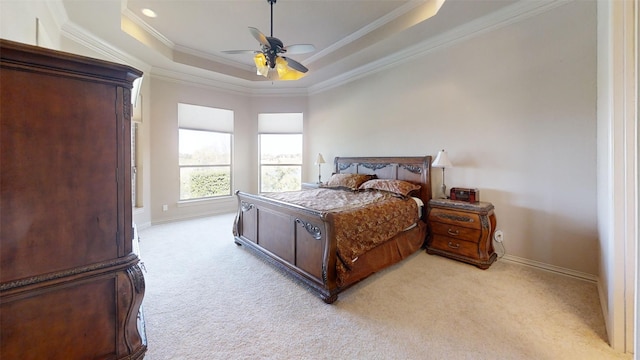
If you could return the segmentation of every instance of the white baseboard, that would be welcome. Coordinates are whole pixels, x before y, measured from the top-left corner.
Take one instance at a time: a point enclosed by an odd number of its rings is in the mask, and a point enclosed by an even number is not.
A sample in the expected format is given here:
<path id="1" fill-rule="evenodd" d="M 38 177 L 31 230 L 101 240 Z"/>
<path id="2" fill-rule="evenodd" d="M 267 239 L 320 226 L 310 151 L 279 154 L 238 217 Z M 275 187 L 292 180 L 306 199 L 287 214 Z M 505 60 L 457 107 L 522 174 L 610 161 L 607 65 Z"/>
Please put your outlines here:
<path id="1" fill-rule="evenodd" d="M 608 316 L 609 312 L 607 304 L 608 304 L 607 293 L 602 286 L 602 282 L 598 282 L 597 287 L 600 304 L 603 317 L 605 323 L 605 327 L 607 334 L 607 342 L 611 345 L 611 338 L 610 336 L 611 332 L 611 328 L 610 317 Z"/>
<path id="2" fill-rule="evenodd" d="M 151 226 L 183 221 L 192 220 L 202 218 L 219 215 L 230 214 L 235 214 L 237 210 L 230 211 L 222 209 L 217 211 L 210 211 L 206 213 L 202 214 L 192 215 L 188 216 L 176 217 L 168 218 L 160 220 L 152 221 Z"/>
<path id="3" fill-rule="evenodd" d="M 548 264 L 515 256 L 506 254 L 500 259 L 505 261 L 531 267 L 571 277 L 583 280 L 597 284 L 598 280 L 597 276 L 590 274 Z"/>
<path id="4" fill-rule="evenodd" d="M 146 222 L 142 223 L 136 223 L 136 226 L 138 231 L 151 227 L 151 222 Z"/>

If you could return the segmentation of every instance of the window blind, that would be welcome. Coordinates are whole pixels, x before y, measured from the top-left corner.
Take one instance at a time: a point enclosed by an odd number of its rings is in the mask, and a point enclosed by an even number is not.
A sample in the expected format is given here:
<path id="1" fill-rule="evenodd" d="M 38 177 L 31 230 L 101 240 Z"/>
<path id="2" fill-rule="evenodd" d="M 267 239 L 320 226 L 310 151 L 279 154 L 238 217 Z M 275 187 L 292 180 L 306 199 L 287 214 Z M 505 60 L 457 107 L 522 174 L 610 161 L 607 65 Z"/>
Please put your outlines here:
<path id="1" fill-rule="evenodd" d="M 222 109 L 189 104 L 179 103 L 178 106 L 178 115 L 179 127 L 185 129 L 211 131 L 229 133 L 233 133 L 233 128 L 234 112 L 230 110 Z"/>
<path id="2" fill-rule="evenodd" d="M 298 133 L 303 133 L 303 113 L 262 113 L 258 115 L 258 132 L 261 134 L 275 134 Z"/>

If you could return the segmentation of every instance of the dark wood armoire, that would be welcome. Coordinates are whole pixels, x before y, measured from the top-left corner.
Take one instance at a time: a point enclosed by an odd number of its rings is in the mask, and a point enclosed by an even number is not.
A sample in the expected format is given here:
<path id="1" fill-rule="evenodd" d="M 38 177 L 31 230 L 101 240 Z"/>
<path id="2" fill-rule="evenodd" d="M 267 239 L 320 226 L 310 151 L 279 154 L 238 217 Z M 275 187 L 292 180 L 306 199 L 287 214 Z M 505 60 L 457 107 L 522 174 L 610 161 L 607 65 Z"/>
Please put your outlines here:
<path id="1" fill-rule="evenodd" d="M 143 74 L 131 67 L 0 39 L 0 358 L 4 360 L 21 359 L 141 359 L 147 350 L 140 310 L 144 294 L 144 280 L 132 242 L 131 168 L 130 127 L 132 81 Z"/>

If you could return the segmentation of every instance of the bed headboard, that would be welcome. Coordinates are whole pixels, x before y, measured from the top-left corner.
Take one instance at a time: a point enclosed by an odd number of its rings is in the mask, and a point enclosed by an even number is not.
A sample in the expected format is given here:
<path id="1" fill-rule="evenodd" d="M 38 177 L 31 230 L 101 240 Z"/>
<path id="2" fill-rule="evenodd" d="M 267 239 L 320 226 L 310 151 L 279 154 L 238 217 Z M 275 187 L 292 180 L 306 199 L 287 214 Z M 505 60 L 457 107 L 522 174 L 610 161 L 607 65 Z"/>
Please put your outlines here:
<path id="1" fill-rule="evenodd" d="M 426 205 L 431 198 L 432 194 L 431 181 L 431 164 L 432 160 L 431 156 L 415 156 L 411 157 L 337 157 L 334 159 L 335 169 L 335 173 L 345 173 L 374 174 L 381 179 L 393 179 L 409 181 L 421 185 L 421 192 L 420 197 Z"/>

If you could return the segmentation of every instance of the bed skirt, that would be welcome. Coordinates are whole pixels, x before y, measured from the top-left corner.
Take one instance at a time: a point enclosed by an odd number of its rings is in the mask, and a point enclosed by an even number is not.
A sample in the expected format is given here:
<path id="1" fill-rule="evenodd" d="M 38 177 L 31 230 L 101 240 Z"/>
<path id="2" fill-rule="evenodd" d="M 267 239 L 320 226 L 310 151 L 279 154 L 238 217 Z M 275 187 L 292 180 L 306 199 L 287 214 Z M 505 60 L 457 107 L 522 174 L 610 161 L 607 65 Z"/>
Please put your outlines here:
<path id="1" fill-rule="evenodd" d="M 378 271 L 403 260 L 422 248 L 425 240 L 427 227 L 425 223 L 420 221 L 416 227 L 401 233 L 384 243 L 372 249 L 366 253 L 358 257 L 357 261 L 353 262 L 349 271 L 340 260 L 336 263 L 337 282 L 338 287 L 342 290 Z"/>

